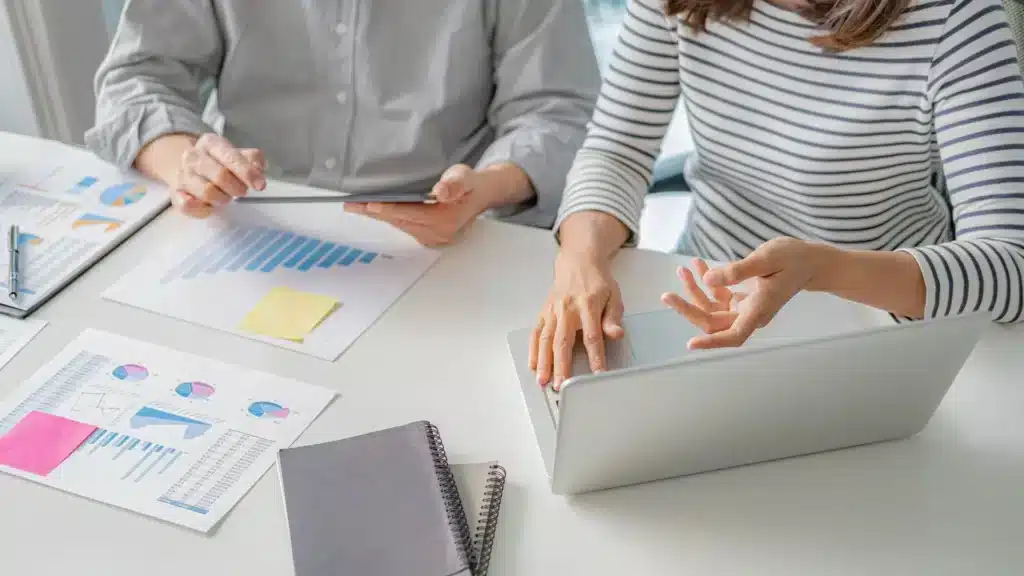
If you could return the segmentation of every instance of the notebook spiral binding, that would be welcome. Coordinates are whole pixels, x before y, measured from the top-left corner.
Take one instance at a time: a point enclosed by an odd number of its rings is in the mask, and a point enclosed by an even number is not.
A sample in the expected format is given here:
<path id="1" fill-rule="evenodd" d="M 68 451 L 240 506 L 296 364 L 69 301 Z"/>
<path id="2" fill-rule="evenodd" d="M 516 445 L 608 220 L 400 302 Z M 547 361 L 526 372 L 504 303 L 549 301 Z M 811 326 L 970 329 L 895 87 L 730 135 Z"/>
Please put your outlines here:
<path id="1" fill-rule="evenodd" d="M 481 516 L 476 521 L 475 532 L 473 542 L 479 542 L 479 548 L 474 548 L 470 563 L 475 567 L 474 576 L 486 576 L 488 570 L 491 553 L 496 533 L 503 492 L 505 486 L 506 470 L 499 465 L 492 465 L 489 471 L 484 503 Z"/>
<path id="2" fill-rule="evenodd" d="M 470 526 L 461 502 L 454 476 L 449 466 L 446 454 L 438 428 L 431 424 L 427 424 L 426 429 L 428 441 L 448 519 L 458 550 L 459 556 L 472 570 L 473 566 L 471 558 L 472 536 Z"/>

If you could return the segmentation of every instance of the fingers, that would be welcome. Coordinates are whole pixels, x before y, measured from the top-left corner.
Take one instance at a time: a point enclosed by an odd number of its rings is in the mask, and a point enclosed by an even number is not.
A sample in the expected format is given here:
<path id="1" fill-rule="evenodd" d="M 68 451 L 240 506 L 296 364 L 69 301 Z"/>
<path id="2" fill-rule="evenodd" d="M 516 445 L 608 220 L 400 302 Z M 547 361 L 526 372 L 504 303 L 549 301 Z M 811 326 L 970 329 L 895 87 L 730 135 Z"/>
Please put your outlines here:
<path id="1" fill-rule="evenodd" d="M 363 213 L 372 217 L 392 221 L 402 221 L 420 224 L 426 224 L 435 220 L 441 206 L 420 204 L 408 204 L 390 203 L 370 202 L 363 205 Z"/>
<path id="2" fill-rule="evenodd" d="M 199 174 L 194 172 L 187 172 L 183 177 L 179 187 L 183 191 L 187 192 L 196 199 L 214 207 L 225 205 L 231 201 L 231 197 L 217 186 Z"/>
<path id="3" fill-rule="evenodd" d="M 677 294 L 667 293 L 662 296 L 662 302 L 684 317 L 692 324 L 706 333 L 716 333 L 730 328 L 738 315 L 734 312 L 717 311 L 710 312 L 693 305 Z"/>
<path id="4" fill-rule="evenodd" d="M 622 325 L 622 320 L 624 313 L 624 309 L 620 289 L 616 286 L 614 286 L 608 302 L 605 308 L 602 323 L 602 330 L 605 336 L 613 340 L 619 340 L 626 334 Z"/>
<path id="5" fill-rule="evenodd" d="M 779 271 L 777 267 L 773 266 L 769 258 L 756 252 L 743 259 L 706 272 L 703 276 L 704 283 L 710 287 L 723 287 L 736 285 L 746 280 L 757 277 L 767 277 Z"/>
<path id="6" fill-rule="evenodd" d="M 192 172 L 206 180 L 228 196 L 227 201 L 247 194 L 247 185 L 240 180 L 229 170 L 212 157 L 194 150 L 193 155 L 187 161 Z"/>
<path id="7" fill-rule="evenodd" d="M 188 216 L 195 218 L 205 218 L 211 215 L 213 210 L 212 206 L 204 202 L 197 199 L 186 191 L 180 190 L 175 190 L 171 195 L 171 202 L 175 207 Z"/>
<path id="8" fill-rule="evenodd" d="M 537 342 L 538 354 L 536 371 L 538 383 L 543 387 L 552 381 L 553 366 L 554 348 L 553 350 L 555 328 L 557 323 L 553 314 L 548 311 L 543 318 L 543 325 L 541 328 Z"/>
<path id="9" fill-rule="evenodd" d="M 430 247 L 437 247 L 450 244 L 456 240 L 460 234 L 473 223 L 472 219 L 465 221 L 457 211 L 457 206 L 439 204 L 435 205 L 403 205 L 388 203 L 346 203 L 343 208 L 346 212 L 364 215 L 387 223 L 414 237 L 420 244 Z"/>
<path id="10" fill-rule="evenodd" d="M 439 181 L 432 190 L 431 193 L 435 199 L 442 203 L 449 203 L 458 201 L 472 190 L 472 179 L 474 172 L 472 168 L 464 164 L 457 164 L 448 169 L 441 177 Z"/>
<path id="11" fill-rule="evenodd" d="M 254 162 L 248 157 L 235 147 L 226 139 L 214 134 L 204 134 L 196 144 L 196 149 L 205 153 L 216 161 L 247 187 L 261 190 L 265 187 L 266 183 L 263 173 L 263 159 L 259 157 L 260 162 Z"/>
<path id="12" fill-rule="evenodd" d="M 539 316 L 537 324 L 531 333 L 529 345 L 529 359 L 528 361 L 530 370 L 536 372 L 537 368 L 539 352 L 539 341 L 544 325 L 544 316 Z"/>
<path id="13" fill-rule="evenodd" d="M 724 308 L 728 309 L 733 297 L 733 292 L 724 286 L 709 286 L 712 298 Z M 703 259 L 695 258 L 693 261 L 693 266 L 700 278 L 704 278 L 710 270 L 707 264 Z"/>
<path id="14" fill-rule="evenodd" d="M 595 373 L 606 370 L 606 353 L 601 314 L 603 310 L 601 306 L 590 303 L 584 303 L 580 317 L 581 321 L 583 342 L 588 356 L 591 371 Z"/>
<path id="15" fill-rule="evenodd" d="M 705 336 L 695 337 L 687 344 L 690 349 L 703 349 L 741 346 L 758 329 L 767 325 L 789 299 L 785 292 L 770 290 L 761 290 L 745 297 L 743 309 L 738 314 L 734 314 L 735 318 L 731 325 L 725 329 Z"/>
<path id="16" fill-rule="evenodd" d="M 573 350 L 575 345 L 576 335 L 579 328 L 577 319 L 570 311 L 565 303 L 560 303 L 556 309 L 555 317 L 557 322 L 554 332 L 553 351 L 553 386 L 556 391 L 560 390 L 562 383 L 571 376 L 571 372 L 573 360 Z"/>
<path id="17" fill-rule="evenodd" d="M 688 347 L 692 350 L 741 346 L 753 333 L 759 327 L 758 312 L 751 310 L 736 316 L 731 326 L 726 329 L 713 333 L 693 338 L 688 342 Z"/>
<path id="18" fill-rule="evenodd" d="M 262 170 L 266 170 L 267 166 L 267 162 L 264 154 L 262 150 L 253 148 L 239 150 L 245 158 L 251 163 L 258 167 Z"/>
<path id="19" fill-rule="evenodd" d="M 678 267 L 677 274 L 683 284 L 684 289 L 689 299 L 697 307 L 709 313 L 716 308 L 704 292 L 698 285 L 694 276 L 690 269 L 685 267 Z M 704 264 L 705 271 L 706 273 L 706 264 Z M 703 264 L 703 261 L 696 261 Z"/>

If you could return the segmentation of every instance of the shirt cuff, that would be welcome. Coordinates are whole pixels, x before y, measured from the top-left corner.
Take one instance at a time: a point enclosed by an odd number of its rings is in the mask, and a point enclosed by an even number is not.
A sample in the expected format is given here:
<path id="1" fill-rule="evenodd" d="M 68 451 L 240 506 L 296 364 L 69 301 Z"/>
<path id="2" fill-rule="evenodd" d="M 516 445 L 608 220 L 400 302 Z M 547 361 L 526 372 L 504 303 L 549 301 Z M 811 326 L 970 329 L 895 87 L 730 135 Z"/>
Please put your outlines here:
<path id="1" fill-rule="evenodd" d="M 559 146 L 545 146 L 544 133 L 539 130 L 521 130 L 502 136 L 491 145 L 476 164 L 476 169 L 481 170 L 504 163 L 512 163 L 519 167 L 527 174 L 536 196 L 528 201 L 489 210 L 488 215 L 508 222 L 549 229 L 554 222 L 561 200 L 561 193 L 565 183 L 565 173 L 573 160 L 573 154 Z"/>
<path id="2" fill-rule="evenodd" d="M 944 291 L 942 287 L 942 282 L 939 275 L 944 274 L 949 270 L 949 263 L 944 260 L 940 254 L 931 247 L 919 247 L 917 248 L 900 248 L 899 251 L 907 253 L 914 257 L 920 269 L 924 280 L 926 296 L 923 319 L 928 319 L 948 315 L 951 308 L 953 294 L 965 288 L 961 286 L 957 287 L 952 284 L 953 274 L 947 274 L 947 285 Z"/>
<path id="3" fill-rule="evenodd" d="M 87 147 L 103 159 L 125 169 L 131 168 L 142 148 L 157 138 L 174 133 L 185 133 L 197 135 L 214 131 L 194 113 L 180 108 L 158 104 L 131 107 L 118 117 L 100 123 L 85 133 L 85 142 Z"/>

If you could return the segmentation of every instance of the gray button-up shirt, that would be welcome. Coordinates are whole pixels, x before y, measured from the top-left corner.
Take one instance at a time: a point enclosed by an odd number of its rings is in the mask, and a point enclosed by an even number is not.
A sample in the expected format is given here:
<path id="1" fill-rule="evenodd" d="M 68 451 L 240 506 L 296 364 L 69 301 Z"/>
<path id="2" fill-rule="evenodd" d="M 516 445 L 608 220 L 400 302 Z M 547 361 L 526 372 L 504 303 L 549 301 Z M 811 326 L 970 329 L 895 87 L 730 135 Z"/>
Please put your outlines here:
<path id="1" fill-rule="evenodd" d="M 263 148 L 269 162 L 268 175 L 324 188 L 358 192 L 431 186 L 449 165 L 466 162 L 479 168 L 513 161 L 528 174 L 538 195 L 535 201 L 502 214 L 518 222 L 547 227 L 554 222 L 567 172 L 584 137 L 600 79 L 580 0 L 129 0 L 108 56 L 97 73 L 97 125 L 85 135 L 88 146 L 107 160 L 130 167 L 142 145 L 171 132 L 199 133 L 212 131 L 214 126 L 237 146 Z M 213 107 L 206 108 L 204 85 L 216 85 Z"/>

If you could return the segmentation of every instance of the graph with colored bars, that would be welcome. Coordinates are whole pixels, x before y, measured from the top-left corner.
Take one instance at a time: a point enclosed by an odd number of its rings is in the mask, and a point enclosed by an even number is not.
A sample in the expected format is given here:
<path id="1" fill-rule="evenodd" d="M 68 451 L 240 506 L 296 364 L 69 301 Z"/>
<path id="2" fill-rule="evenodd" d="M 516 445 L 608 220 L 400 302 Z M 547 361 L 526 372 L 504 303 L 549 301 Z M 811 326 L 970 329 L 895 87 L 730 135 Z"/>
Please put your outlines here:
<path id="1" fill-rule="evenodd" d="M 80 195 L 88 190 L 98 182 L 98 178 L 89 176 L 87 176 L 78 181 L 74 186 L 67 190 L 67 193 L 71 195 Z"/>
<path id="2" fill-rule="evenodd" d="M 76 219 L 72 224 L 72 229 L 77 229 L 93 227 L 101 228 L 106 232 L 113 232 L 117 230 L 123 225 L 124 221 L 99 214 L 93 213 L 85 213 Z"/>
<path id="3" fill-rule="evenodd" d="M 173 447 L 148 441 L 126 434 L 101 428 L 96 430 L 72 455 L 68 465 L 78 466 L 83 465 L 94 470 L 103 468 L 114 473 L 119 480 L 138 483 L 151 477 L 164 476 L 186 453 Z"/>
<path id="4" fill-rule="evenodd" d="M 268 439 L 235 430 L 230 430 L 217 439 L 192 465 L 158 500 L 163 503 L 200 514 L 208 514 L 217 501 L 240 481 L 245 472 L 256 462 L 258 458 L 273 447 L 274 443 Z"/>
<path id="5" fill-rule="evenodd" d="M 379 258 L 390 259 L 388 255 L 280 230 L 263 227 L 239 227 L 222 232 L 199 248 L 161 279 L 162 285 L 177 280 L 191 280 L 201 276 L 230 272 L 271 273 L 281 268 L 301 272 L 336 267 L 346 267 L 371 264 Z"/>

